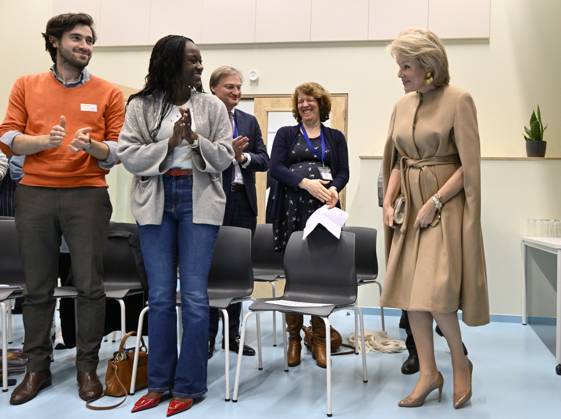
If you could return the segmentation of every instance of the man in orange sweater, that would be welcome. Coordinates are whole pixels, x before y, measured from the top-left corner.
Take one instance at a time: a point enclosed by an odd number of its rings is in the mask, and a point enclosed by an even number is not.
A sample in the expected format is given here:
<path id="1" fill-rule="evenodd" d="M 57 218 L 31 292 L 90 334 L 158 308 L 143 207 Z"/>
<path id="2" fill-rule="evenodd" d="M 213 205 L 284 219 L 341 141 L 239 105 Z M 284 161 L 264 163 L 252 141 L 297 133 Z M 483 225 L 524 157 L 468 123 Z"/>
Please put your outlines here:
<path id="1" fill-rule="evenodd" d="M 78 290 L 77 337 L 77 378 L 80 398 L 91 401 L 102 395 L 102 387 L 96 373 L 99 348 L 104 329 L 105 297 L 103 282 L 103 248 L 112 211 L 105 176 L 116 161 L 116 142 L 124 120 L 124 99 L 119 89 L 106 81 L 92 75 L 86 70 L 96 38 L 92 17 L 79 13 L 54 16 L 47 24 L 43 39 L 54 64 L 49 72 L 21 77 L 14 83 L 4 121 L 0 128 L 0 147 L 5 153 L 26 155 L 23 171 L 24 175 L 16 191 L 16 224 L 26 280 L 26 289 L 23 310 L 25 332 L 24 351 L 29 359 L 26 376 L 11 394 L 10 403 L 14 405 L 24 403 L 34 398 L 39 391 L 51 384 L 50 357 L 52 350 L 50 331 L 55 305 L 53 291 L 56 285 L 59 250 L 62 234 L 67 241 L 71 254 L 74 284 Z"/>

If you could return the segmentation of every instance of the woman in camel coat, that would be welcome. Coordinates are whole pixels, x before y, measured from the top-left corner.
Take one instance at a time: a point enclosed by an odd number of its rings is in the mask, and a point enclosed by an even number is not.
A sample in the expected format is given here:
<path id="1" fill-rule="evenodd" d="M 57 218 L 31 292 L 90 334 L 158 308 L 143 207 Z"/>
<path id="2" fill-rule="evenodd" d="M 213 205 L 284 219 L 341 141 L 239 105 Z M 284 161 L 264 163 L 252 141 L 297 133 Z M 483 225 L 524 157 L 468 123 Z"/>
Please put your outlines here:
<path id="1" fill-rule="evenodd" d="M 449 85 L 448 63 L 443 45 L 435 34 L 427 30 L 412 29 L 402 33 L 389 47 L 399 67 L 399 74 L 407 94 L 394 106 L 383 161 L 385 190 L 384 209 L 387 267 L 382 305 L 407 309 L 419 356 L 420 377 L 412 393 L 398 404 L 403 407 L 422 406 L 427 395 L 436 389 L 442 391 L 443 379 L 436 366 L 432 337 L 433 318 L 443 331 L 451 351 L 454 376 L 454 408 L 462 407 L 471 398 L 471 377 L 473 366 L 463 351 L 457 311 L 462 310 L 464 323 L 473 326 L 488 324 L 489 314 L 485 264 L 480 219 L 480 148 L 475 105 L 469 93 Z M 394 211 L 394 203 L 399 196 L 405 196 L 404 215 L 400 218 Z"/>

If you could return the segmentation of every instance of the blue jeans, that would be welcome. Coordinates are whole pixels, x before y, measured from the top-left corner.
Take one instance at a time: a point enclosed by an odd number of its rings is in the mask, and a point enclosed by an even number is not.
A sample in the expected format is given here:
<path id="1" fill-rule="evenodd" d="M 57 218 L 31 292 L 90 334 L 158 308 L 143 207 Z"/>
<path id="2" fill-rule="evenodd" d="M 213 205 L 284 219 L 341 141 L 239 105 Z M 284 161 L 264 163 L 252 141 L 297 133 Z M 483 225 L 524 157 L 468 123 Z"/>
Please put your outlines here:
<path id="1" fill-rule="evenodd" d="M 139 226 L 141 248 L 148 278 L 149 300 L 149 313 L 148 330 L 149 342 L 148 391 L 164 392 L 171 391 L 174 396 L 186 398 L 199 398 L 207 391 L 207 372 L 209 313 L 207 289 L 209 271 L 219 226 L 204 224 L 193 224 L 192 219 L 192 176 L 164 176 L 165 202 L 163 219 L 161 225 L 149 225 Z M 177 352 L 177 337 L 176 292 L 178 267 L 181 296 L 183 335 L 180 347 L 179 358 Z"/>

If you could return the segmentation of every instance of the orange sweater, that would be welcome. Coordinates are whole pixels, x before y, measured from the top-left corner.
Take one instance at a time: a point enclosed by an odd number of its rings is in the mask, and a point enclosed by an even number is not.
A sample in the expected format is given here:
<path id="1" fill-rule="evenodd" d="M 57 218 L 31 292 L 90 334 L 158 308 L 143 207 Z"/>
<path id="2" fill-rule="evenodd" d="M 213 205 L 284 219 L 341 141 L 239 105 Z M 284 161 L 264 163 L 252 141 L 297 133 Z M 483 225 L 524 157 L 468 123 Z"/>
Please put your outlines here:
<path id="1" fill-rule="evenodd" d="M 9 100 L 6 116 L 0 128 L 0 137 L 9 131 L 17 131 L 29 135 L 47 135 L 53 126 L 59 123 L 61 114 L 65 116 L 67 135 L 60 146 L 27 156 L 23 168 L 24 176 L 20 183 L 25 185 L 57 188 L 90 187 L 106 187 L 105 175 L 107 171 L 100 168 L 97 159 L 82 151 L 74 152 L 69 146 L 77 129 L 85 127 L 92 127 L 91 137 L 92 141 L 117 140 L 124 121 L 124 101 L 122 93 L 117 87 L 102 79 L 94 76 L 87 82 L 80 86 L 69 88 L 62 85 L 51 72 L 24 76 L 15 81 Z M 4 144 L 0 144 L 3 151 L 12 153 Z"/>

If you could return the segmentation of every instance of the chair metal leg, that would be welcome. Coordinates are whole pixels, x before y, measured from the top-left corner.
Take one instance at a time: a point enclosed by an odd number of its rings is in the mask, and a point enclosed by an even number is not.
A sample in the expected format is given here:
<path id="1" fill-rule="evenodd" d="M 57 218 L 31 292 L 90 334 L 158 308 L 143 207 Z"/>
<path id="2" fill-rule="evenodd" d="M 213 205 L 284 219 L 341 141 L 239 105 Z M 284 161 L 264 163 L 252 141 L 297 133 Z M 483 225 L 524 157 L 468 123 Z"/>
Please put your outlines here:
<path id="1" fill-rule="evenodd" d="M 282 321 L 282 327 L 283 345 L 284 367 L 284 371 L 287 372 L 289 371 L 287 353 L 288 349 L 287 338 L 287 334 L 286 317 L 284 313 L 283 312 L 281 317 Z"/>
<path id="2" fill-rule="evenodd" d="M 260 316 L 260 312 L 256 313 L 256 324 L 257 338 L 258 366 L 258 370 L 263 370 L 262 357 L 262 350 L 261 337 Z M 243 349 L 243 344 L 239 346 Z"/>
<path id="3" fill-rule="evenodd" d="M 327 416 L 330 417 L 332 416 L 332 402 L 331 373 L 332 375 L 331 366 L 331 346 L 330 327 L 330 323 L 328 317 L 323 317 L 325 328 L 325 335 L 326 357 L 326 384 L 327 406 Z"/>
<path id="4" fill-rule="evenodd" d="M 2 391 L 7 393 L 8 389 L 8 365 L 7 361 L 8 341 L 8 326 L 7 315 L 8 307 L 5 301 L 0 303 L 2 331 Z"/>
<path id="5" fill-rule="evenodd" d="M 134 352 L 132 373 L 130 386 L 130 390 L 129 394 L 134 394 L 135 392 L 136 379 L 138 366 L 139 352 L 140 343 L 142 335 L 143 325 L 145 314 L 149 310 L 149 306 L 146 306 L 141 312 L 139 316 L 138 326 Z"/>
<path id="6" fill-rule="evenodd" d="M 380 306 L 381 314 L 381 319 L 382 329 L 385 333 L 385 330 L 386 332 L 385 325 L 384 308 L 381 304 Z M 381 299 L 382 291 L 382 286 L 380 282 L 376 281 L 373 282 L 376 284 L 377 284 L 379 291 L 379 296 Z"/>
<path id="7" fill-rule="evenodd" d="M 273 322 L 272 327 L 273 325 L 272 333 L 272 337 L 273 347 L 277 347 L 277 340 L 276 342 L 277 337 L 276 320 L 276 311 L 272 311 L 272 316 Z M 276 298 L 276 283 L 277 282 L 274 281 L 270 282 L 272 290 L 272 298 Z"/>
<path id="8" fill-rule="evenodd" d="M 242 326 L 239 347 L 237 358 L 236 372 L 235 377 L 234 388 L 232 400 L 235 403 L 238 399 L 238 393 L 240 376 L 241 366 L 242 361 L 243 347 L 245 343 L 245 337 L 247 321 L 248 319 L 255 312 L 249 311 L 244 317 L 242 322 Z"/>
<path id="9" fill-rule="evenodd" d="M 229 369 L 230 365 L 229 364 L 230 360 L 229 356 L 230 356 L 229 344 L 230 340 L 229 333 L 229 315 L 226 309 L 221 309 L 223 317 L 224 340 L 225 368 L 225 401 L 230 401 L 229 380 Z"/>
<path id="10" fill-rule="evenodd" d="M 121 339 L 126 333 L 126 314 L 125 303 L 123 299 L 118 299 L 117 302 L 119 303 L 120 307 L 120 311 L 121 331 Z"/>
<path id="11" fill-rule="evenodd" d="M 360 324 L 361 346 L 362 357 L 363 377 L 363 383 L 367 383 L 368 381 L 367 371 L 366 356 L 365 336 L 364 325 L 364 321 L 362 309 L 359 307 L 355 307 L 355 320 L 358 316 Z M 355 334 L 355 343 L 357 340 Z"/>
<path id="12" fill-rule="evenodd" d="M 7 329 L 7 338 L 8 344 L 12 344 L 13 342 L 13 333 L 12 312 L 12 306 L 9 300 L 7 306 L 5 314 L 6 313 L 7 320 L 6 318 Z"/>
<path id="13" fill-rule="evenodd" d="M 357 355 L 359 354 L 358 347 L 358 333 L 359 329 L 358 324 L 358 319 L 355 312 L 354 320 L 355 322 L 355 327 L 354 338 L 355 336 L 354 343 L 354 349 L 355 355 Z"/>

